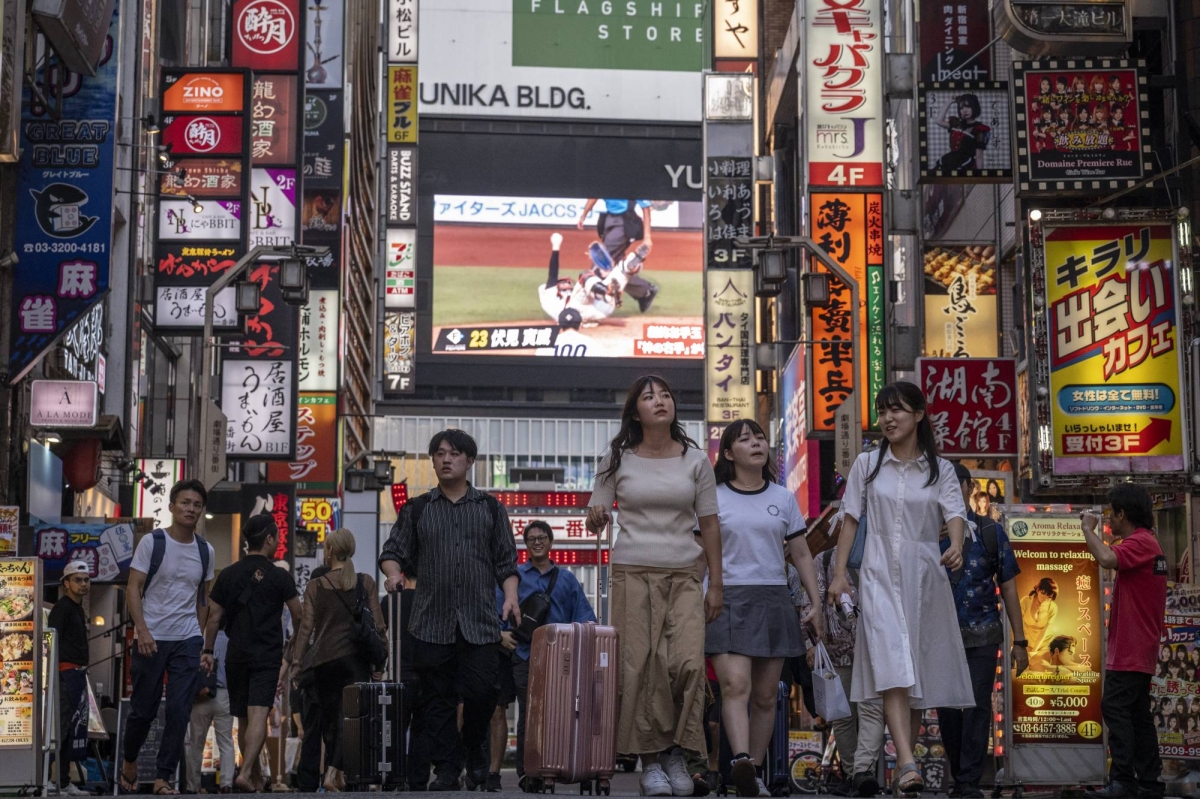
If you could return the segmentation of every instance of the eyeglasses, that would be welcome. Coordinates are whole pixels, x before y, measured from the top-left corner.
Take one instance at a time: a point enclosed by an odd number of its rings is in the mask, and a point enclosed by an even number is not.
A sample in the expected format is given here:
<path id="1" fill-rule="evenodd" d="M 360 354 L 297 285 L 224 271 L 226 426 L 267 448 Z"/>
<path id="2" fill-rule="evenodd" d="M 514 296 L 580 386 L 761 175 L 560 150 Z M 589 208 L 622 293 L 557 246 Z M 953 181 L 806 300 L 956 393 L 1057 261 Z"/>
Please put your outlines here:
<path id="1" fill-rule="evenodd" d="M 550 539 L 546 535 L 540 536 L 531 536 L 526 538 L 526 545 L 539 545 L 548 543 Z"/>

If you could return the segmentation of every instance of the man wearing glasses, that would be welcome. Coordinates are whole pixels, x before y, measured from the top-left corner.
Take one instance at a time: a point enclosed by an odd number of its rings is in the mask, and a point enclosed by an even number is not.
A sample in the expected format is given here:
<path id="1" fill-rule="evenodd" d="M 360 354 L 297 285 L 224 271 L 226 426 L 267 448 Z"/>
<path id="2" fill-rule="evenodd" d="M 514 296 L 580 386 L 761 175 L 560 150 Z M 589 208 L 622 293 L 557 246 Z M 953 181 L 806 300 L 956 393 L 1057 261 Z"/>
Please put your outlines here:
<path id="1" fill-rule="evenodd" d="M 88 622 L 82 604 L 90 589 L 89 567 L 84 561 L 71 561 L 64 569 L 61 580 L 64 591 L 51 610 L 48 624 L 56 631 L 59 658 L 60 710 L 58 764 L 58 786 L 60 793 L 69 796 L 91 795 L 89 791 L 80 788 L 70 782 L 70 764 L 86 759 L 88 710 L 87 691 L 87 669 L 89 661 Z"/>
<path id="2" fill-rule="evenodd" d="M 517 567 L 519 579 L 518 598 L 521 603 L 537 592 L 545 592 L 550 598 L 550 608 L 545 624 L 596 622 L 596 616 L 578 580 L 568 569 L 559 569 L 549 557 L 554 542 L 552 529 L 545 521 L 535 520 L 526 525 L 523 536 L 530 561 Z M 491 768 L 485 787 L 490 793 L 502 790 L 499 772 L 507 742 L 507 709 L 515 697 L 518 705 L 516 765 L 519 781 L 524 782 L 524 744 L 530 651 L 529 643 L 518 640 L 510 628 L 501 631 L 503 652 L 500 673 L 500 692 L 492 724 L 491 747 Z M 503 609 L 503 593 L 497 588 L 497 609 Z"/>

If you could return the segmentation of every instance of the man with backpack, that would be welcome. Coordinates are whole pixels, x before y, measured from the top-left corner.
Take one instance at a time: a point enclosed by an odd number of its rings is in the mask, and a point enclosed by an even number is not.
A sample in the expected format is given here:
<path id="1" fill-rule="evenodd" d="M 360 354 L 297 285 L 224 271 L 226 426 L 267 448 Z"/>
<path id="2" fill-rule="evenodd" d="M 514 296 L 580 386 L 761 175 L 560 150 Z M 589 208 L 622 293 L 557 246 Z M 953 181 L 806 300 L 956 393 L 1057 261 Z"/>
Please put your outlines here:
<path id="1" fill-rule="evenodd" d="M 213 587 L 201 664 L 203 672 L 212 673 L 214 669 L 214 646 L 218 629 L 224 617 L 229 640 L 226 668 L 230 714 L 238 719 L 239 742 L 244 761 L 233 787 L 242 792 L 253 792 L 262 789 L 259 756 L 266 738 L 267 717 L 284 682 L 282 613 L 285 605 L 295 620 L 300 619 L 302 610 L 291 571 L 276 568 L 273 558 L 279 542 L 277 526 L 271 514 L 261 513 L 249 518 L 241 530 L 247 553 L 241 560 L 223 569 Z"/>
<path id="2" fill-rule="evenodd" d="M 981 799 L 984 795 L 979 786 L 987 750 L 992 712 L 992 691 L 996 680 L 997 652 L 1004 639 L 1003 626 L 995 596 L 998 585 L 1013 634 L 1013 659 L 1019 675 L 1029 666 L 1029 659 L 1015 577 L 1020 571 L 1006 534 L 995 521 L 968 509 L 968 523 L 972 536 L 964 544 L 963 565 L 960 573 L 950 575 L 958 618 L 976 703 L 973 709 L 938 708 L 937 713 L 950 770 L 954 783 L 947 795 L 967 799 Z M 959 462 L 954 467 L 967 507 L 972 508 L 971 498 L 976 489 L 969 470 Z M 943 527 L 942 552 L 949 547 L 949 539 Z"/>
<path id="3" fill-rule="evenodd" d="M 131 655 L 132 690 L 129 717 L 125 726 L 123 761 L 118 778 L 122 791 L 137 792 L 137 758 L 157 714 L 163 691 L 163 679 L 167 677 L 167 713 L 156 762 L 156 776 L 153 793 L 158 795 L 179 793 L 170 783 L 181 760 L 199 673 L 202 644 L 201 624 L 213 575 L 214 549 L 196 531 L 207 501 L 207 490 L 199 480 L 187 480 L 176 483 L 170 491 L 168 507 L 173 523 L 165 529 L 157 529 L 139 541 L 131 563 L 126 598 L 130 616 L 134 623 L 136 643 Z"/>
<path id="4" fill-rule="evenodd" d="M 484 744 L 498 695 L 496 646 L 501 640 L 494 595 L 495 586 L 501 586 L 505 596 L 501 616 L 519 626 L 521 617 L 517 589 L 516 550 L 507 513 L 496 498 L 473 487 L 467 477 L 478 453 L 475 440 L 462 430 L 450 429 L 435 434 L 428 449 L 439 484 L 430 492 L 411 500 L 402 510 L 378 559 L 388 593 L 402 588 L 402 571 L 420 574 L 409 628 L 416 642 L 412 660 L 425 696 L 423 726 L 437 778 L 427 787 L 431 791 L 458 790 L 465 756 L 470 788 L 485 783 L 488 767 Z M 457 723 L 457 703 L 464 703 L 461 735 Z"/>

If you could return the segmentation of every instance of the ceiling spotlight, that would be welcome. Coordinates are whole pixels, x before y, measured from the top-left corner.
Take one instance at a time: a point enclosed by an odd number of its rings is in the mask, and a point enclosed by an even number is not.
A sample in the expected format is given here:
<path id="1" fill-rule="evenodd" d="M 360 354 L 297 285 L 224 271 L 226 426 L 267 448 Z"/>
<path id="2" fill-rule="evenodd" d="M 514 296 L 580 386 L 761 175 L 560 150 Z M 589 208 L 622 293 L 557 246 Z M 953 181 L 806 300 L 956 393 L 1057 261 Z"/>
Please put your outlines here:
<path id="1" fill-rule="evenodd" d="M 157 124 L 154 114 L 148 114 L 140 119 L 144 132 L 151 135 L 160 133 L 161 129 Z"/>
<path id="2" fill-rule="evenodd" d="M 202 212 L 204 207 L 195 197 L 191 195 L 187 195 L 187 200 L 192 202 L 194 212 L 198 214 Z"/>
<path id="3" fill-rule="evenodd" d="M 45 444 L 54 444 L 61 443 L 62 440 L 61 435 L 54 431 L 46 431 L 43 436 Z"/>
<path id="4" fill-rule="evenodd" d="M 171 144 L 161 145 L 157 147 L 157 151 L 159 162 L 166 163 L 170 160 Z"/>
<path id="5" fill-rule="evenodd" d="M 1029 220 L 1035 223 L 1039 222 L 1042 218 L 1042 212 L 1038 209 L 1032 209 L 1029 213 Z"/>

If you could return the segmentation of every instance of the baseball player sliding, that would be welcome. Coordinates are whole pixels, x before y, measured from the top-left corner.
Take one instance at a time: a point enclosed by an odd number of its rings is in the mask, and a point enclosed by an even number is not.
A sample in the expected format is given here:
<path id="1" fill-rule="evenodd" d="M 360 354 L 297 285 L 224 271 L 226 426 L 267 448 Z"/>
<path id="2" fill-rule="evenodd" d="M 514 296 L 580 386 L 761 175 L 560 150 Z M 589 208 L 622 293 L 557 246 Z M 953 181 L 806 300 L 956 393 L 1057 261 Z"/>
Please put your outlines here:
<path id="1" fill-rule="evenodd" d="M 547 282 L 538 287 L 539 300 L 544 310 L 563 330 L 594 326 L 602 320 L 609 318 L 620 304 L 622 295 L 631 277 L 639 273 L 650 250 L 650 244 L 644 242 L 632 253 L 625 256 L 619 264 L 615 264 L 600 242 L 593 242 L 587 251 L 593 265 L 574 282 L 560 275 L 559 251 L 564 237 L 557 232 L 551 235 L 552 251 L 550 257 Z"/>

